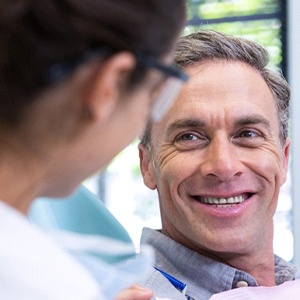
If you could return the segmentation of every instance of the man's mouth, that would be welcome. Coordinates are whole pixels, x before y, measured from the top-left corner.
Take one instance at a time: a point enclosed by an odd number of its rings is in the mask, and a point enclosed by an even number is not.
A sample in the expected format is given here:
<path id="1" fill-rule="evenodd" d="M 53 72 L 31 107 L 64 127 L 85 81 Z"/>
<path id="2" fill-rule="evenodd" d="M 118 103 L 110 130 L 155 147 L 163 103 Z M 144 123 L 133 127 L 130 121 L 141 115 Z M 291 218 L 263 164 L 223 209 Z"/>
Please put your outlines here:
<path id="1" fill-rule="evenodd" d="M 193 196 L 193 198 L 202 203 L 203 203 L 215 206 L 216 207 L 223 207 L 221 208 L 231 207 L 241 203 L 248 199 L 251 195 L 252 194 L 243 194 L 239 195 L 233 196 L 226 198 L 220 197 L 222 198 L 211 197 Z"/>

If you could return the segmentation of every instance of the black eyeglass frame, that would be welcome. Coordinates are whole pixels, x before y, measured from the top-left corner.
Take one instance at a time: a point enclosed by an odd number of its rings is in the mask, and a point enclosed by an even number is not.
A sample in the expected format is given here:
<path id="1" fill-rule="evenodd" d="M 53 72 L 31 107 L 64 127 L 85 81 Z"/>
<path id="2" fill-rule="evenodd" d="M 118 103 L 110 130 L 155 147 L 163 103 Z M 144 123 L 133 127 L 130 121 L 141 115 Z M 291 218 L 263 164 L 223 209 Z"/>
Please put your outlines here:
<path id="1" fill-rule="evenodd" d="M 163 64 L 157 59 L 151 56 L 142 54 L 136 54 L 137 64 L 139 64 L 146 67 L 155 69 L 164 73 L 166 77 L 174 77 L 184 82 L 188 80 L 189 76 L 179 68 L 174 65 L 172 65 L 168 66 Z"/>
<path id="2" fill-rule="evenodd" d="M 82 55 L 66 60 L 62 62 L 53 64 L 46 70 L 42 76 L 42 79 L 45 84 L 53 84 L 62 80 L 72 73 L 79 65 L 83 64 L 92 59 L 96 58 L 100 56 L 105 57 L 112 55 L 118 52 L 106 46 L 102 47 L 98 47 Z M 144 54 L 137 53 L 139 54 L 134 54 L 137 60 L 137 64 L 148 68 L 152 68 L 157 70 L 163 73 L 167 77 L 174 77 L 179 79 L 184 82 L 188 80 L 188 75 L 181 70 L 177 67 L 173 65 L 169 66 L 163 64 L 157 59 L 151 56 Z"/>

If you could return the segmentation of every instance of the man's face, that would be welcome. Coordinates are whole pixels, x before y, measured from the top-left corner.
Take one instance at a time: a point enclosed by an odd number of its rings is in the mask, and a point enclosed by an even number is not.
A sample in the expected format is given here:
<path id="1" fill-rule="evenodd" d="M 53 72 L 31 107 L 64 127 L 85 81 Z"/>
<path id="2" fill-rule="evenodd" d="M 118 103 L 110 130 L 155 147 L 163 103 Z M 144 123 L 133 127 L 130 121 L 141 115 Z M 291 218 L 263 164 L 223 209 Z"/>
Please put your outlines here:
<path id="1" fill-rule="evenodd" d="M 191 78 L 184 87 L 178 99 L 162 122 L 152 125 L 152 147 L 153 159 L 148 155 L 146 150 L 140 147 L 141 165 L 145 183 L 151 189 L 158 188 L 163 229 L 164 233 L 180 243 L 201 253 L 236 253 L 243 254 L 264 249 L 268 245 L 272 244 L 272 218 L 276 208 L 280 186 L 286 181 L 289 147 L 289 140 L 285 145 L 281 145 L 276 104 L 271 92 L 258 71 L 243 63 L 223 61 L 219 62 L 209 62 L 185 69 Z"/>

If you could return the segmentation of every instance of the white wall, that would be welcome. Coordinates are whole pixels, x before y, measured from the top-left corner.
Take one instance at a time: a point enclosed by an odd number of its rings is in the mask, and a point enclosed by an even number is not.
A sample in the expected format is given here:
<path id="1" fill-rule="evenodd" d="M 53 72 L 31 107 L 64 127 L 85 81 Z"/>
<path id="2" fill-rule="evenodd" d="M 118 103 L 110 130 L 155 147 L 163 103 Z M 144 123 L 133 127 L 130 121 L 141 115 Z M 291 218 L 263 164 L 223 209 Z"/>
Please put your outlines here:
<path id="1" fill-rule="evenodd" d="M 294 248 L 294 257 L 293 262 L 297 265 L 298 271 L 298 277 L 300 277 L 300 22 L 299 18 L 300 12 L 300 0 L 288 0 L 288 68 L 288 78 L 291 88 L 292 93 L 291 102 L 291 117 L 292 139 L 292 162 L 291 166 L 292 170 L 292 178 L 293 218 Z"/>

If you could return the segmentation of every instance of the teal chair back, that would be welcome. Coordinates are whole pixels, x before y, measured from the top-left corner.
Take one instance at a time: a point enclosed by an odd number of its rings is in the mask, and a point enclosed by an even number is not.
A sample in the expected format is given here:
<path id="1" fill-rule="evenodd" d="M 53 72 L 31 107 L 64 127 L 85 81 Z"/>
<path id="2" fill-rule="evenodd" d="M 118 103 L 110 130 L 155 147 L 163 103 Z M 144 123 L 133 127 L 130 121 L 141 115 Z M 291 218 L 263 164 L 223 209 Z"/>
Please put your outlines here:
<path id="1" fill-rule="evenodd" d="M 105 236 L 125 242 L 132 243 L 132 241 L 126 230 L 112 214 L 98 197 L 86 188 L 84 186 L 80 186 L 72 195 L 66 198 L 55 199 L 47 198 L 39 198 L 34 201 L 29 212 L 29 219 L 34 223 L 46 229 L 53 230 L 65 230 L 83 234 L 93 234 Z"/>

